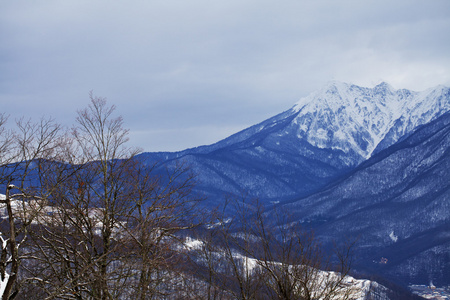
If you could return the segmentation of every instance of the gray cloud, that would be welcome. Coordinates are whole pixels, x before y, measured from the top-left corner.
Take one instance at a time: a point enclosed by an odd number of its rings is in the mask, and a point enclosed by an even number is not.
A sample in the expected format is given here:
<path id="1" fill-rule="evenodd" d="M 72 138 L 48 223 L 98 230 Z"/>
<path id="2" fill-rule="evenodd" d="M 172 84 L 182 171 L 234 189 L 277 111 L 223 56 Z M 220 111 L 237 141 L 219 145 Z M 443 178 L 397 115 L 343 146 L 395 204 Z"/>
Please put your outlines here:
<path id="1" fill-rule="evenodd" d="M 89 90 L 115 104 L 131 130 L 131 142 L 149 151 L 162 150 L 181 150 L 187 147 L 210 143 L 289 108 L 300 98 L 331 80 L 339 80 L 371 87 L 383 80 L 391 83 L 394 87 L 421 90 L 440 84 L 450 85 L 450 39 L 450 4 L 449 0 L 421 1 L 417 0 L 385 1 L 219 1 L 134 1 L 121 2 L 68 0 L 64 1 L 18 1 L 4 3 L 0 15 L 0 99 L 5 111 L 15 117 L 49 115 L 64 123 L 74 119 L 76 110 L 87 106 Z"/>

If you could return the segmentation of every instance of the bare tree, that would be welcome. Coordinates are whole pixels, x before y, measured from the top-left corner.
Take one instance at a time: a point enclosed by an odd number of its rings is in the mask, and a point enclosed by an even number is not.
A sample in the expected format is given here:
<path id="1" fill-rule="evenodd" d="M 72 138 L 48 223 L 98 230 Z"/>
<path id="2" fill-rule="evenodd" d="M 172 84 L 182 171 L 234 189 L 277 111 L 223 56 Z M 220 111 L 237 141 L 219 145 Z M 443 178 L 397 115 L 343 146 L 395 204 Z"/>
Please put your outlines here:
<path id="1" fill-rule="evenodd" d="M 205 283 L 206 287 L 203 293 L 203 299 L 213 299 L 218 290 L 223 294 L 232 294 L 234 299 L 356 299 L 356 289 L 346 280 L 351 264 L 351 245 L 345 245 L 341 251 L 336 251 L 335 260 L 324 252 L 312 234 L 290 221 L 286 212 L 279 212 L 275 215 L 267 216 L 261 206 L 256 202 L 243 200 L 234 202 L 235 219 L 221 217 L 212 229 L 201 237 L 201 245 L 198 249 L 197 262 L 208 269 L 199 279 Z"/>
<path id="2" fill-rule="evenodd" d="M 0 238 L 2 243 L 0 261 L 0 272 L 2 284 L 2 299 L 12 299 L 16 297 L 21 287 L 22 263 L 26 258 L 26 247 L 25 242 L 29 234 L 29 228 L 36 219 L 46 200 L 55 186 L 46 186 L 44 190 L 40 185 L 40 178 L 50 171 L 42 165 L 47 161 L 55 161 L 60 145 L 61 127 L 49 119 L 43 119 L 38 123 L 33 123 L 22 119 L 17 122 L 17 132 L 10 132 L 0 129 L 1 141 L 0 150 L 2 151 L 1 180 L 5 187 L 5 197 L 0 201 L 4 206 L 3 220 L 0 224 L 2 231 Z M 3 117 L 0 125 L 4 124 L 5 119 Z"/>
<path id="3" fill-rule="evenodd" d="M 7 129 L 6 126 L 8 119 L 8 118 L 5 114 L 1 113 L 0 114 L 0 165 L 4 165 L 10 163 L 12 160 L 13 136 L 13 135 L 12 131 Z M 0 175 L 3 180 L 5 177 L 2 172 Z M 4 171 L 4 167 L 0 170 Z"/>
<path id="4" fill-rule="evenodd" d="M 123 215 L 129 208 L 126 202 L 127 200 L 123 191 L 127 189 L 126 170 L 126 165 L 139 151 L 130 149 L 126 146 L 128 130 L 123 128 L 123 121 L 121 117 L 112 118 L 115 107 L 106 105 L 106 99 L 95 97 L 91 94 L 91 105 L 86 109 L 78 112 L 77 125 L 73 130 L 73 134 L 82 151 L 82 156 L 88 164 L 94 180 L 85 181 L 83 187 L 79 187 L 87 190 L 87 195 L 93 203 L 89 206 L 99 208 L 96 212 L 100 228 L 100 239 L 95 246 L 97 262 L 93 292 L 94 298 L 103 299 L 112 299 L 113 295 L 108 286 L 108 268 L 111 261 L 108 257 L 113 253 L 114 241 L 114 229 L 118 227 L 120 223 L 119 216 Z"/>
<path id="5" fill-rule="evenodd" d="M 277 211 L 274 218 L 268 219 L 261 209 L 257 209 L 255 216 L 255 225 L 252 231 L 259 241 L 258 247 L 253 247 L 246 251 L 247 254 L 257 258 L 257 264 L 261 269 L 266 293 L 273 299 L 356 299 L 355 288 L 346 283 L 345 279 L 351 268 L 351 244 L 347 244 L 336 252 L 336 257 L 326 254 L 315 239 L 313 233 L 304 230 L 295 223 L 289 221 L 289 213 Z M 334 263 L 333 258 L 337 259 Z"/>
<path id="6" fill-rule="evenodd" d="M 181 238 L 177 235 L 180 231 L 190 229 L 198 225 L 200 221 L 195 213 L 198 199 L 192 197 L 191 192 L 195 182 L 195 177 L 186 166 L 177 165 L 165 174 L 155 175 L 153 168 L 144 167 L 136 163 L 136 167 L 131 169 L 128 177 L 130 181 L 130 190 L 128 196 L 132 203 L 130 210 L 123 218 L 126 222 L 122 224 L 123 244 L 127 246 L 128 257 L 127 262 L 131 272 L 139 279 L 129 282 L 132 291 L 131 296 L 138 299 L 146 299 L 166 295 L 174 292 L 172 287 L 177 283 L 173 282 L 173 277 L 181 278 L 178 267 L 182 262 L 182 248 Z"/>
<path id="7" fill-rule="evenodd" d="M 198 295 L 200 299 L 256 299 L 261 298 L 261 293 L 262 283 L 259 268 L 255 268 L 256 264 L 255 258 L 247 255 L 247 251 L 256 245 L 256 239 L 252 232 L 252 228 L 251 209 L 245 201 L 239 202 L 234 200 L 233 204 L 234 218 L 226 217 L 224 213 L 217 213 L 209 226 L 197 237 L 199 241 L 198 246 L 195 248 L 193 261 L 197 261 L 197 279 L 203 282 L 203 287 Z"/>
<path id="8" fill-rule="evenodd" d="M 36 258 L 40 260 L 40 268 L 29 269 L 35 273 L 35 283 L 46 292 L 49 299 L 57 297 L 105 299 L 114 299 L 121 293 L 120 284 L 124 284 L 125 277 L 117 271 L 121 269 L 115 266 L 120 260 L 117 238 L 117 231 L 121 224 L 121 218 L 130 208 L 127 197 L 127 166 L 138 151 L 126 147 L 128 130 L 124 129 L 122 117 L 113 117 L 115 107 L 107 105 L 105 99 L 96 97 L 91 93 L 91 104 L 85 109 L 78 112 L 77 125 L 73 128 L 70 144 L 66 149 L 65 164 L 69 164 L 74 172 L 53 191 L 49 204 L 55 208 L 45 223 L 41 225 L 34 236 Z"/>
<path id="9" fill-rule="evenodd" d="M 192 215 L 198 201 L 190 195 L 196 178 L 185 165 L 176 165 L 163 172 L 155 170 L 157 166 L 144 166 L 134 157 L 138 152 L 127 147 L 127 130 L 123 129 L 123 119 L 114 117 L 114 106 L 107 106 L 105 99 L 95 97 L 91 95 L 91 105 L 78 113 L 77 125 L 72 132 L 72 139 L 66 142 L 64 162 L 73 172 L 57 185 L 48 198 L 49 210 L 32 232 L 32 253 L 28 271 L 33 282 L 48 299 L 109 299 L 132 298 L 145 299 L 174 293 L 173 283 L 180 277 L 177 268 L 182 257 L 181 240 L 177 234 L 198 224 L 200 220 Z M 56 181 L 49 176 L 48 182 Z"/>

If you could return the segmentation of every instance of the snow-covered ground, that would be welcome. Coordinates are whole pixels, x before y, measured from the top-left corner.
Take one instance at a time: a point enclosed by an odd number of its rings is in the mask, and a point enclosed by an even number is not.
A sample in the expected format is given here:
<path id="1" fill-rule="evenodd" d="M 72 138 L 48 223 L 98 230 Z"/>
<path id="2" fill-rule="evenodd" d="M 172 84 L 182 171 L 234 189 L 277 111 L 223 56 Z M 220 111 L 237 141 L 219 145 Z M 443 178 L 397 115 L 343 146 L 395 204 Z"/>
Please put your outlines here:
<path id="1" fill-rule="evenodd" d="M 390 300 L 387 294 L 388 289 L 382 285 L 377 283 L 377 282 L 364 279 L 358 279 L 347 275 L 342 281 L 342 285 L 345 286 L 347 291 L 350 291 L 351 297 L 348 299 L 359 300 L 375 299 L 386 300 Z M 248 257 L 236 251 L 232 251 L 233 259 L 240 261 L 240 265 L 244 266 L 245 270 L 242 271 L 247 274 L 251 274 L 256 268 L 259 268 L 260 262 L 256 259 Z M 336 272 L 316 270 L 318 271 L 314 277 L 321 283 L 316 286 L 324 288 L 329 283 L 340 279 L 340 274 Z M 205 244 L 202 240 L 195 239 L 186 236 L 184 244 L 185 249 L 189 251 L 199 251 L 200 253 Z M 220 251 L 220 250 L 210 254 L 210 255 L 217 258 L 223 258 L 225 255 L 225 251 Z M 330 299 L 339 299 L 339 296 Z M 273 264 L 278 264 L 277 262 L 273 262 Z M 324 298 L 317 298 L 318 300 Z M 200 262 L 202 259 L 200 256 Z"/>

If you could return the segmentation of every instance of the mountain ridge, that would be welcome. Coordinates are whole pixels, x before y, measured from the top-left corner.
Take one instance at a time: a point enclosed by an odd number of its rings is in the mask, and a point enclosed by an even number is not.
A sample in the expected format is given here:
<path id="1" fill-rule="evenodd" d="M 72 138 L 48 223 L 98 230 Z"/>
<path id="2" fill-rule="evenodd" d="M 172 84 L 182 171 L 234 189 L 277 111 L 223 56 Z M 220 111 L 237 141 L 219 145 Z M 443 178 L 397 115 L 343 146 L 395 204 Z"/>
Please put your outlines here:
<path id="1" fill-rule="evenodd" d="M 219 205 L 226 194 L 236 196 L 244 194 L 267 201 L 279 201 L 315 192 L 354 168 L 370 156 L 386 148 L 412 132 L 418 127 L 435 119 L 450 109 L 450 95 L 449 88 L 441 86 L 421 92 L 416 92 L 405 90 L 396 90 L 386 83 L 382 83 L 372 88 L 361 87 L 345 83 L 332 82 L 323 88 L 301 99 L 292 107 L 285 111 L 213 144 L 184 150 L 179 152 L 144 153 L 139 156 L 144 161 L 158 161 L 167 166 L 182 162 L 191 166 L 199 181 L 198 191 L 210 198 L 209 202 Z M 391 111 L 394 106 L 398 107 L 395 113 Z"/>
<path id="2" fill-rule="evenodd" d="M 396 90 L 385 81 L 372 88 L 362 87 L 352 84 L 335 81 L 331 81 L 322 88 L 297 101 L 291 108 L 259 123 L 249 127 L 213 144 L 196 147 L 174 152 L 159 152 L 166 154 L 174 154 L 178 157 L 189 153 L 209 153 L 222 148 L 241 143 L 263 130 L 275 125 L 279 122 L 290 118 L 299 129 L 293 128 L 298 138 L 307 140 L 312 146 L 342 150 L 346 152 L 353 150 L 367 160 L 376 149 L 378 151 L 392 144 L 418 126 L 430 122 L 450 109 L 450 88 L 441 85 L 419 92 L 403 89 Z M 355 129 L 354 132 L 364 131 L 365 145 L 357 145 L 356 147 L 342 146 L 340 142 L 330 143 L 330 138 L 324 137 L 324 131 L 328 131 L 329 136 L 338 136 L 336 140 L 355 140 L 355 136 L 343 131 L 343 127 Z M 346 114 L 346 119 L 336 118 L 337 114 Z M 322 123 L 317 126 L 318 119 L 325 119 L 329 122 Z M 371 140 L 372 145 L 368 148 L 367 139 Z M 397 134 L 393 137 L 395 130 Z M 330 113 L 334 114 L 331 118 Z"/>
<path id="3" fill-rule="evenodd" d="M 360 155 L 363 160 L 369 158 L 380 143 L 384 141 L 380 148 L 385 148 L 394 143 L 405 134 L 411 131 L 418 126 L 429 122 L 450 109 L 450 100 L 448 102 L 449 88 L 442 86 L 431 88 L 421 92 L 410 91 L 405 89 L 397 90 L 385 82 L 379 84 L 373 88 L 360 87 L 352 84 L 343 83 L 334 81 L 330 83 L 325 87 L 311 94 L 297 102 L 293 109 L 300 113 L 294 122 L 300 126 L 299 137 L 305 138 L 313 145 L 320 147 L 337 148 L 347 152 L 350 148 Z M 329 119 L 325 124 L 320 124 L 318 119 Z M 313 120 L 304 117 L 314 115 Z M 388 141 L 385 137 L 391 132 Z M 442 97 L 443 93 L 448 98 Z"/>

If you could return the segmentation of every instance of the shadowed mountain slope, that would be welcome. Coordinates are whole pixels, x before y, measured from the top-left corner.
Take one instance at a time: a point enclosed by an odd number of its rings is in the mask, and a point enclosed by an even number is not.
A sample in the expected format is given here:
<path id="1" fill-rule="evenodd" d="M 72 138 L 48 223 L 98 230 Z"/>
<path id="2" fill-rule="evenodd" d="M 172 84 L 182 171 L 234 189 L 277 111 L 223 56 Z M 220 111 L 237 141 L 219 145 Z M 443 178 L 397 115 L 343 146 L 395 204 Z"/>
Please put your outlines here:
<path id="1" fill-rule="evenodd" d="M 347 238 L 358 238 L 356 249 L 359 265 L 367 269 L 402 279 L 404 283 L 413 282 L 428 283 L 430 279 L 436 284 L 450 284 L 450 112 L 432 122 L 422 126 L 408 137 L 375 155 L 357 167 L 352 172 L 318 193 L 286 204 L 283 208 L 291 213 L 294 219 L 314 229 L 321 240 L 326 244 L 334 240 L 343 240 Z M 383 257 L 387 259 L 382 262 Z"/>

